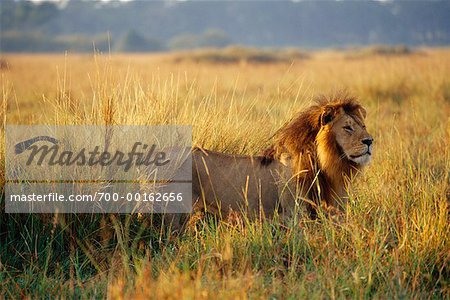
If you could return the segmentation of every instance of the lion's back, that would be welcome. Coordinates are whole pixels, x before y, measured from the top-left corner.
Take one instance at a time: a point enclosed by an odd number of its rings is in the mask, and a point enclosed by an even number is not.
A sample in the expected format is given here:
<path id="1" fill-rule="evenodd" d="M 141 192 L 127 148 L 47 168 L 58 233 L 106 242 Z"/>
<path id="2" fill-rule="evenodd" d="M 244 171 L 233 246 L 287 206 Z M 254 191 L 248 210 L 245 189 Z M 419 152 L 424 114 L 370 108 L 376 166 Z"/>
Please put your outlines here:
<path id="1" fill-rule="evenodd" d="M 272 214 L 277 205 L 278 193 L 276 181 L 277 170 L 281 165 L 276 161 L 264 165 L 262 156 L 254 156 L 232 155 L 198 149 L 193 150 L 192 157 L 193 175 L 193 200 L 198 202 L 193 206 L 197 209 L 205 209 L 212 212 L 216 212 L 227 213 L 231 210 L 236 211 L 247 210 L 253 213 L 260 213 L 260 207 L 263 207 L 265 212 Z"/>

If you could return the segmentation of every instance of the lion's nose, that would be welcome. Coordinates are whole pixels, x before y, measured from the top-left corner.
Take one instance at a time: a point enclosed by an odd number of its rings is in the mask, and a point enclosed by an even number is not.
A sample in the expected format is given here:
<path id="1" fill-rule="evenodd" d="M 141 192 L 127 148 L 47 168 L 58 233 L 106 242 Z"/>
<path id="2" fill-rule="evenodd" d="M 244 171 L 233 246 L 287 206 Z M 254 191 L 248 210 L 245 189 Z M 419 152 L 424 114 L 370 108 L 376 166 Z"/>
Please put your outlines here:
<path id="1" fill-rule="evenodd" d="M 362 143 L 368 146 L 370 146 L 373 142 L 373 138 L 366 138 L 362 140 Z"/>

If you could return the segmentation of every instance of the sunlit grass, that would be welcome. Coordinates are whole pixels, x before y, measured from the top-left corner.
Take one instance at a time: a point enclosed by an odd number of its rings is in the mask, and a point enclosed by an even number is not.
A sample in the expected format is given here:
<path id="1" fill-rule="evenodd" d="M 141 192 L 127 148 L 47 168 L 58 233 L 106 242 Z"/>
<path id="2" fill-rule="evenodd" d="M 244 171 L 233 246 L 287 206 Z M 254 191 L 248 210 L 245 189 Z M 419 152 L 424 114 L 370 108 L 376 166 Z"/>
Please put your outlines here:
<path id="1" fill-rule="evenodd" d="M 242 218 L 228 224 L 216 220 L 194 218 L 183 237 L 170 236 L 158 227 L 158 217 L 140 218 L 136 216 L 38 216 L 1 214 L 0 273 L 0 296 L 13 298 L 38 295 L 125 298 L 260 298 L 276 297 L 333 298 L 441 298 L 450 297 L 450 227 L 449 222 L 450 118 L 450 52 L 446 50 L 422 50 L 420 55 L 370 56 L 348 59 L 344 53 L 330 52 L 311 53 L 309 59 L 296 61 L 291 64 L 205 64 L 186 61 L 175 63 L 171 55 L 110 56 L 106 55 L 9 55 L 1 58 L 8 63 L 9 69 L 2 69 L 2 106 L 0 114 L 3 124 L 193 124 L 194 145 L 228 153 L 257 154 L 270 143 L 270 136 L 297 111 L 309 104 L 313 96 L 320 93 L 331 93 L 344 88 L 359 98 L 368 111 L 367 127 L 375 138 L 374 162 L 357 181 L 352 191 L 352 199 L 341 222 L 322 218 L 314 222 L 302 217 L 286 227 L 275 222 L 251 223 Z M 4 167 L 4 145 L 0 153 Z"/>

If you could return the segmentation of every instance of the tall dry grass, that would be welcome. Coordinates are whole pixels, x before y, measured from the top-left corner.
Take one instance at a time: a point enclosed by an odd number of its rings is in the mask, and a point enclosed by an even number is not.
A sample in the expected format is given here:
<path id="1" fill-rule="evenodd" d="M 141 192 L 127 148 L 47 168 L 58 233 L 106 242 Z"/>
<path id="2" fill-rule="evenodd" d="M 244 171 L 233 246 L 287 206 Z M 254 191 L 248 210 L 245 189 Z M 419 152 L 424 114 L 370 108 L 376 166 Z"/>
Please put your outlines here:
<path id="1" fill-rule="evenodd" d="M 296 111 L 308 105 L 314 95 L 345 89 L 357 96 L 368 110 L 367 127 L 375 138 L 373 163 L 356 183 L 343 221 L 338 223 L 323 217 L 314 221 L 306 219 L 294 220 L 288 228 L 272 223 L 250 223 L 245 218 L 231 224 L 212 219 L 194 219 L 185 235 L 175 238 L 149 225 L 149 221 L 127 216 L 73 216 L 63 219 L 42 220 L 36 216 L 1 215 L 0 295 L 12 297 L 47 295 L 124 298 L 311 298 L 450 298 L 449 180 L 450 160 L 450 51 L 445 50 L 422 50 L 421 55 L 370 56 L 348 59 L 344 53 L 328 52 L 312 53 L 309 58 L 289 64 L 216 64 L 185 61 L 175 63 L 171 56 L 163 55 L 110 56 L 106 55 L 29 56 L 13 55 L 4 56 L 10 68 L 2 71 L 2 121 L 11 124 L 192 124 L 194 144 L 210 149 L 231 153 L 256 154 L 270 143 L 270 135 Z M 4 165 L 4 146 L 0 155 Z"/>

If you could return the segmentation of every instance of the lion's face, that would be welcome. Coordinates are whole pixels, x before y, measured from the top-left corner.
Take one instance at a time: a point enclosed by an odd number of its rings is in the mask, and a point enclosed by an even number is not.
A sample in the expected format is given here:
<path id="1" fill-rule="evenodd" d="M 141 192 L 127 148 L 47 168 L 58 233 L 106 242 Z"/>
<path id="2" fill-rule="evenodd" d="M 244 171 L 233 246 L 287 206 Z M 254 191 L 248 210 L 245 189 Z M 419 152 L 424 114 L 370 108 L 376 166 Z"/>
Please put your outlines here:
<path id="1" fill-rule="evenodd" d="M 336 142 L 339 153 L 339 159 L 346 159 L 355 163 L 361 166 L 367 165 L 371 161 L 372 155 L 372 148 L 373 138 L 367 131 L 364 123 L 364 119 L 366 114 L 365 109 L 358 105 L 351 113 L 347 113 L 342 107 L 328 106 L 324 106 L 321 118 L 321 127 L 317 137 L 318 151 L 322 164 L 333 164 L 333 160 L 329 153 L 332 144 Z"/>
<path id="2" fill-rule="evenodd" d="M 334 135 L 337 143 L 343 151 L 343 156 L 349 160 L 361 165 L 365 165 L 369 163 L 372 157 L 373 139 L 371 135 L 367 131 L 362 116 L 350 115 L 344 113 L 341 117 L 336 119 L 331 126 L 331 131 Z"/>

